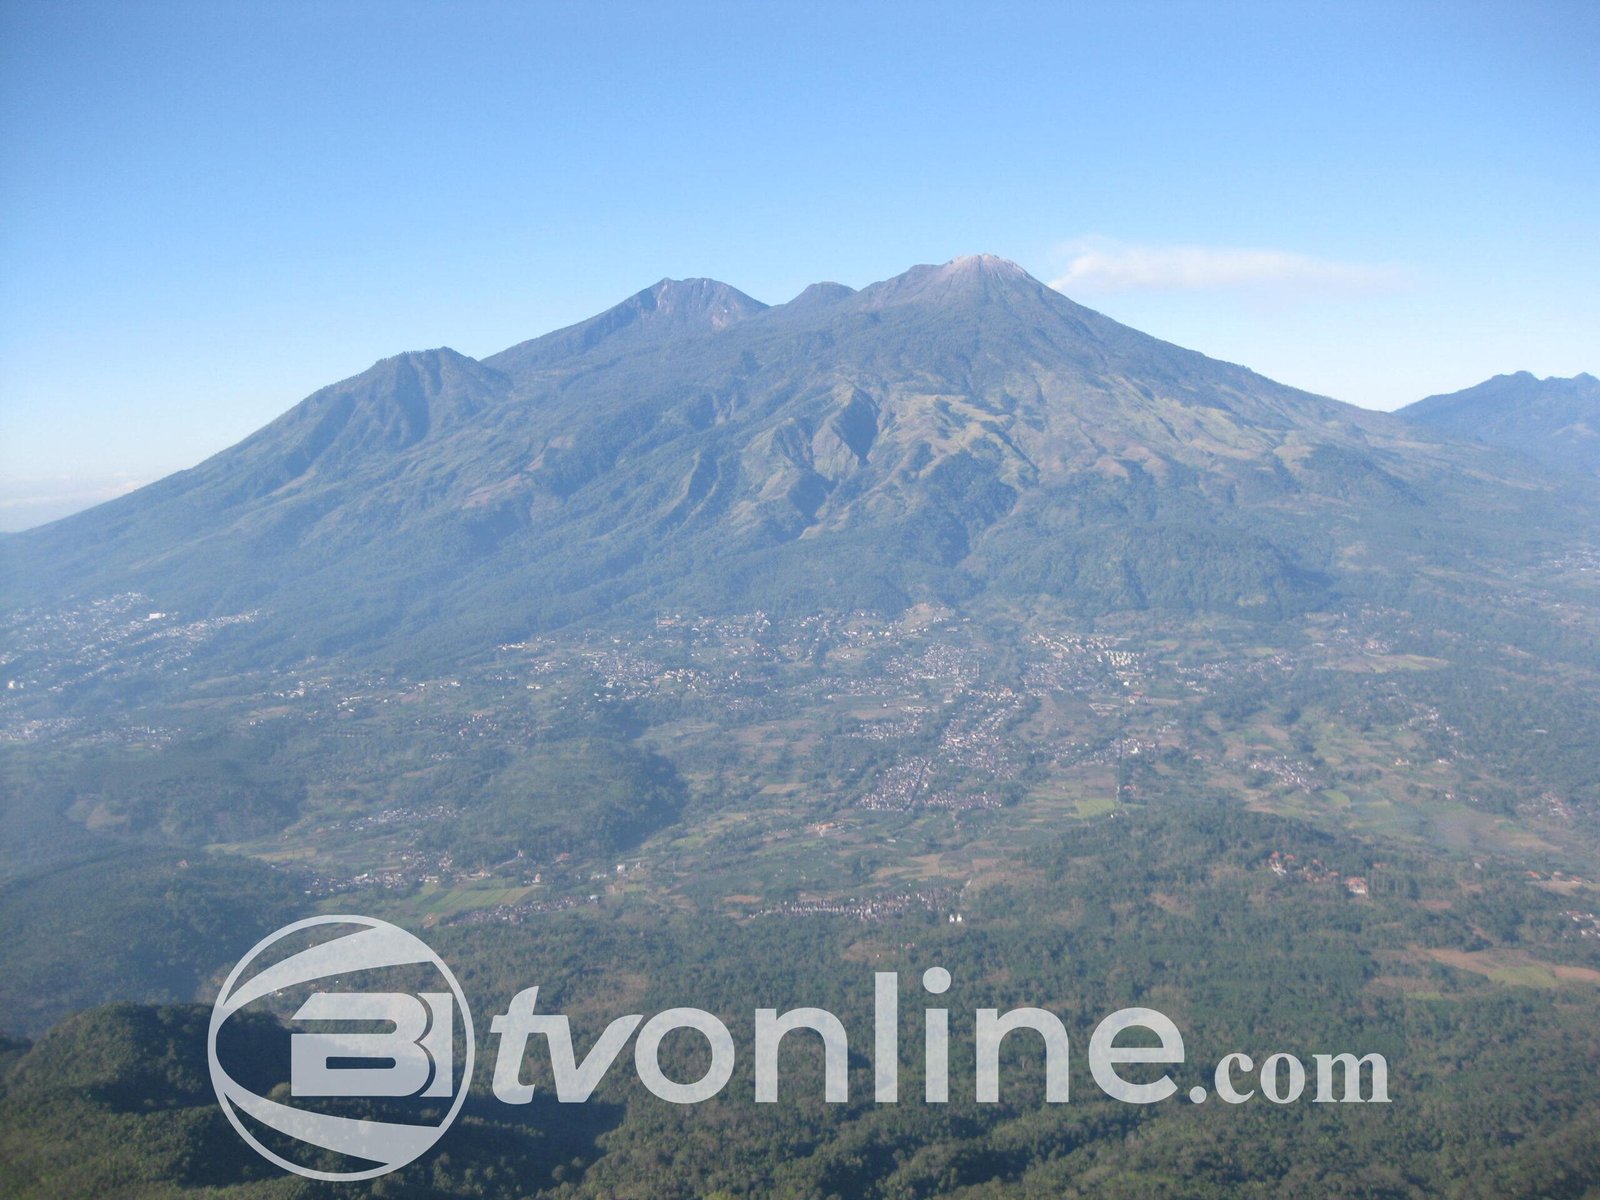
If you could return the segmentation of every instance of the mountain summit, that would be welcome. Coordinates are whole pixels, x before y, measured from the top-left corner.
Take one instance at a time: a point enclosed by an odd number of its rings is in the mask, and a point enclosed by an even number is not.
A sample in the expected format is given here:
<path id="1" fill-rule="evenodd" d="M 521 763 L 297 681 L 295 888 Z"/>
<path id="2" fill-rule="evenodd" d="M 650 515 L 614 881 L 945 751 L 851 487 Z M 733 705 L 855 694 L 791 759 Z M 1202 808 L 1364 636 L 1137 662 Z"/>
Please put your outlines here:
<path id="1" fill-rule="evenodd" d="M 715 280 L 662 281 L 591 319 L 476 361 L 446 349 L 396 357 L 318 393 L 236 447 L 137 493 L 5 542 L 11 602 L 137 588 L 164 606 L 197 613 L 258 610 L 253 635 L 303 652 L 484 643 L 621 610 L 891 608 L 919 600 L 1039 595 L 1084 614 L 1147 608 L 1271 617 L 1382 587 L 1461 553 L 1462 539 L 1533 526 L 1533 510 L 1558 502 L 1552 485 L 1484 448 L 1430 436 L 1413 425 L 1306 393 L 1147 336 L 1072 302 L 1007 261 L 980 254 L 910 271 L 860 290 L 820 284 L 773 308 Z"/>
<path id="2" fill-rule="evenodd" d="M 604 347 L 611 352 L 631 350 L 641 345 L 721 329 L 764 311 L 768 307 L 730 286 L 711 279 L 693 278 L 684 280 L 663 279 L 612 308 L 578 324 L 514 346 L 486 360 L 489 366 L 512 372 L 530 369 L 541 364 Z"/>

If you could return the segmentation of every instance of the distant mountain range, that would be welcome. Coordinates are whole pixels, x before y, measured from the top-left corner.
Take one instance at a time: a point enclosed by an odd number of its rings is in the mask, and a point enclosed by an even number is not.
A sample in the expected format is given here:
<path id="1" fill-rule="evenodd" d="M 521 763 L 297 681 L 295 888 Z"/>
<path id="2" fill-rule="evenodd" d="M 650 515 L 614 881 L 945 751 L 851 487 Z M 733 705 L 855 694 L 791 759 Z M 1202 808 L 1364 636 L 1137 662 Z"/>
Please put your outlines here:
<path id="1" fill-rule="evenodd" d="M 1465 418 L 1436 432 L 1437 416 L 1473 393 L 1424 401 L 1399 417 L 1363 411 L 1149 337 L 1074 303 L 1003 259 L 977 255 L 911 271 L 860 290 L 817 283 L 789 303 L 769 307 L 715 280 L 664 280 L 598 316 L 477 361 L 445 348 L 399 355 L 316 393 L 252 436 L 194 468 L 81 514 L 5 541 L 5 599 L 14 606 L 133 589 L 192 615 L 259 611 L 243 637 L 276 655 L 338 652 L 448 653 L 606 614 L 689 608 L 892 608 L 925 598 L 1045 596 L 1078 613 L 1148 608 L 1272 617 L 1346 597 L 1386 597 L 1430 568 L 1492 570 L 1495 556 L 1539 553 L 1527 530 L 1566 527 L 1574 504 L 1600 515 L 1593 495 L 1459 434 L 1489 437 L 1490 425 Z"/>
<path id="2" fill-rule="evenodd" d="M 1431 396 L 1399 410 L 1397 415 L 1458 437 L 1477 439 L 1489 445 L 1517 451 L 1548 465 L 1600 477 L 1600 380 L 1586 373 L 1569 378 L 1552 377 L 1541 380 L 1526 371 L 1501 375 L 1470 388 L 1449 394 Z"/>

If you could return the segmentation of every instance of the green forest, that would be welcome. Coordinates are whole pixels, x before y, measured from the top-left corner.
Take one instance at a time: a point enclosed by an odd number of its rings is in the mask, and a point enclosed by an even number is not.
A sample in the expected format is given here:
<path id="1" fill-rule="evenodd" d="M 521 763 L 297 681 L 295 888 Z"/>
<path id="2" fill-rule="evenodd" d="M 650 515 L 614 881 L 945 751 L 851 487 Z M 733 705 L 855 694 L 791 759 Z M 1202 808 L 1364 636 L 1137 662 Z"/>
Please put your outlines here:
<path id="1" fill-rule="evenodd" d="M 432 1156 L 349 1194 L 457 1197 L 688 1198 L 1219 1197 L 1301 1194 L 1360 1197 L 1578 1197 L 1590 1194 L 1600 1155 L 1593 1125 L 1600 1046 L 1600 951 L 1570 934 L 1559 896 L 1541 893 L 1518 873 L 1435 854 L 1408 854 L 1220 802 L 1197 800 L 1183 807 L 1123 808 L 1036 848 L 1009 882 L 962 898 L 960 925 L 933 911 L 870 924 L 832 917 L 648 921 L 622 910 L 577 909 L 524 926 L 439 929 L 429 940 L 456 969 L 480 1019 L 480 1064 L 493 1058 L 486 1020 L 518 990 L 537 983 L 543 1010 L 569 1013 L 580 1048 L 613 1016 L 690 1004 L 717 1012 L 746 1046 L 754 1008 L 819 1005 L 840 1014 L 852 1038 L 849 1102 L 823 1103 L 819 1054 L 799 1038 L 784 1044 L 782 1104 L 756 1106 L 747 1060 L 716 1100 L 682 1108 L 653 1098 L 620 1062 L 585 1105 L 555 1104 L 536 1054 L 527 1060 L 536 1100 L 525 1111 L 494 1100 L 482 1065 L 465 1116 Z M 30 1045 L 6 1044 L 0 1149 L 11 1166 L 2 1195 L 283 1196 L 342 1194 L 340 1187 L 277 1177 L 233 1136 L 215 1105 L 203 1065 L 204 1007 L 116 1005 L 80 1013 Z M 1087 1078 L 1082 1047 L 1099 1017 L 1136 1003 L 1166 1012 L 1185 1034 L 1186 1064 L 1173 1070 L 1183 1092 L 1226 1053 L 1381 1052 L 1391 1065 L 1390 1105 L 1162 1103 L 1142 1108 L 1105 1099 Z M 1007 1039 L 1000 1104 L 974 1102 L 970 1030 L 975 1008 L 1040 1005 L 1061 1016 L 1073 1040 L 1072 1100 L 1046 1105 L 1037 1040 Z M 930 964 L 950 970 L 951 1103 L 921 1103 L 916 976 Z M 874 1104 L 869 1056 L 872 972 L 900 972 L 903 1014 L 901 1102 Z M 1276 854 L 1370 881 L 1359 899 L 1337 881 L 1267 869 Z M 702 1045 L 667 1042 L 662 1065 L 675 1079 L 698 1076 Z"/>

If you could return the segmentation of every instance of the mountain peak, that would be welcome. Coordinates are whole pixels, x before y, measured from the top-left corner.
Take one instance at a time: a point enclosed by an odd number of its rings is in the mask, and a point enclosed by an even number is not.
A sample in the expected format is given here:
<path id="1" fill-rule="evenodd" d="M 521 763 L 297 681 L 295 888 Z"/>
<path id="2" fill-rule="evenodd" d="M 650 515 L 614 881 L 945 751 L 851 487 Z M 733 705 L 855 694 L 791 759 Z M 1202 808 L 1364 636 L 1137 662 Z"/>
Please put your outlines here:
<path id="1" fill-rule="evenodd" d="M 797 311 L 823 307 L 842 301 L 856 294 L 856 290 L 844 284 L 828 281 L 812 283 L 782 307 L 791 311 Z"/>
<path id="2" fill-rule="evenodd" d="M 898 276 L 866 288 L 861 294 L 870 307 L 887 307 L 910 302 L 946 304 L 955 301 L 990 300 L 1003 296 L 1033 297 L 1046 290 L 1045 285 L 1034 279 L 1022 268 L 1011 261 L 989 254 L 961 256 L 940 265 L 918 265 Z"/>
<path id="3" fill-rule="evenodd" d="M 436 348 L 406 351 L 378 360 L 369 371 L 375 371 L 381 368 L 396 369 L 403 368 L 436 370 L 442 367 L 457 367 L 469 369 L 479 365 L 477 361 L 447 346 L 441 346 Z"/>
<path id="4" fill-rule="evenodd" d="M 626 301 L 623 305 L 633 305 L 641 314 L 647 312 L 676 319 L 693 321 L 703 316 L 712 328 L 721 328 L 764 310 L 767 306 L 724 283 L 710 278 L 695 277 L 680 280 L 665 278 Z"/>
<path id="5" fill-rule="evenodd" d="M 517 345 L 484 360 L 492 368 L 514 372 L 529 369 L 588 352 L 604 344 L 620 352 L 696 331 L 718 331 L 765 311 L 768 306 L 722 282 L 710 278 L 663 279 L 592 318 Z"/>
<path id="6" fill-rule="evenodd" d="M 1017 278 L 1029 278 L 1027 272 L 1014 262 L 995 255 L 985 253 L 957 257 L 944 265 L 938 270 L 954 275 L 981 275 L 992 274 L 1000 277 Z"/>

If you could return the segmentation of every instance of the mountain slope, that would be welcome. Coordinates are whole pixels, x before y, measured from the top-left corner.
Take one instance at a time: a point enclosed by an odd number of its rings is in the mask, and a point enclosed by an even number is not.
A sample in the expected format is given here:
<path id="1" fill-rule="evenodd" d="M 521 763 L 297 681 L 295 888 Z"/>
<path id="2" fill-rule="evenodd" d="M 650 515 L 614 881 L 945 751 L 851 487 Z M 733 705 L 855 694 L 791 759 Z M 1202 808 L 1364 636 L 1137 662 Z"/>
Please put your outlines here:
<path id="1" fill-rule="evenodd" d="M 1552 377 L 1541 380 L 1526 371 L 1496 377 L 1460 392 L 1431 396 L 1400 409 L 1396 415 L 1455 436 L 1475 439 L 1490 445 L 1515 450 L 1548 465 L 1600 476 L 1600 380 L 1586 373 L 1569 378 Z"/>
<path id="2" fill-rule="evenodd" d="M 24 604 L 132 588 L 192 614 L 260 610 L 249 636 L 289 654 L 357 648 L 482 645 L 625 607 L 895 607 L 920 598 L 1041 592 L 1080 612 L 1151 608 L 1273 616 L 1372 588 L 1481 549 L 1536 554 L 1513 537 L 1570 499 L 1538 474 L 1392 418 L 1317 397 L 1144 335 L 1072 302 L 1001 259 L 974 256 L 912 270 L 859 291 L 823 284 L 771 309 L 713 281 L 662 282 L 600 316 L 477 362 L 446 350 L 399 356 L 317 394 L 234 448 L 145 490 L 7 542 L 9 601 Z"/>

